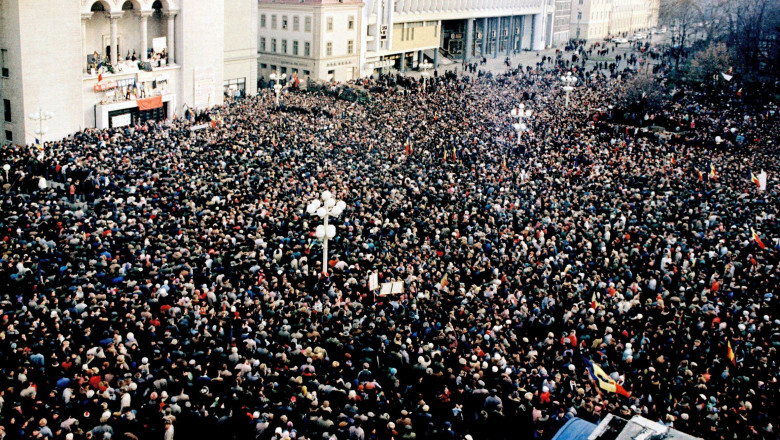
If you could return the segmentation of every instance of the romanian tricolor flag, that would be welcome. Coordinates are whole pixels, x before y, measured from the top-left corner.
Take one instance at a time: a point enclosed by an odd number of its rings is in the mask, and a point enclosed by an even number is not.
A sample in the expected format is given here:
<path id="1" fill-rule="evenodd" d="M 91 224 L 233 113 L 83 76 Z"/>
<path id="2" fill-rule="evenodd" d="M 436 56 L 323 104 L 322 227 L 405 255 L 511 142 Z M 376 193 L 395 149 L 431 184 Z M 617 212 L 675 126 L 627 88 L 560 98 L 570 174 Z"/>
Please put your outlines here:
<path id="1" fill-rule="evenodd" d="M 440 283 L 441 287 L 443 288 L 449 285 L 448 276 L 448 274 L 445 274 L 441 280 Z"/>
<path id="2" fill-rule="evenodd" d="M 673 165 L 677 165 L 677 161 L 674 153 L 672 153 L 671 156 L 671 162 Z"/>
<path id="3" fill-rule="evenodd" d="M 44 150 L 43 144 L 41 142 L 39 138 L 35 138 L 35 145 L 37 149 L 41 152 L 45 151 Z"/>
<path id="4" fill-rule="evenodd" d="M 742 88 L 740 88 L 737 92 L 737 94 L 736 92 L 737 97 L 741 97 L 742 95 Z"/>
<path id="5" fill-rule="evenodd" d="M 715 180 L 717 179 L 717 175 L 716 170 L 714 166 L 715 165 L 711 163 L 710 166 L 710 171 L 709 175 L 710 179 Z"/>
<path id="6" fill-rule="evenodd" d="M 595 290 L 592 295 L 591 304 L 591 306 L 594 310 L 598 308 L 600 304 L 599 304 Z"/>
<path id="7" fill-rule="evenodd" d="M 699 181 L 703 181 L 704 180 L 704 176 L 702 172 L 697 168 L 695 168 L 696 171 L 698 175 L 698 179 Z"/>
<path id="8" fill-rule="evenodd" d="M 757 245 L 762 249 L 765 249 L 766 247 L 764 243 L 761 240 L 759 236 L 760 235 L 756 233 L 752 227 L 751 229 L 752 239 L 756 241 Z"/>
<path id="9" fill-rule="evenodd" d="M 755 184 L 760 187 L 761 186 L 759 178 L 753 173 L 751 171 L 751 182 Z"/>
<path id="10" fill-rule="evenodd" d="M 736 365 L 735 353 L 734 352 L 731 346 L 730 342 L 729 340 L 727 345 L 728 349 L 727 356 L 732 363 L 732 364 Z"/>
<path id="11" fill-rule="evenodd" d="M 600 388 L 606 391 L 616 393 L 630 398 L 631 393 L 627 391 L 619 384 L 605 373 L 601 367 L 593 363 L 583 355 L 582 358 L 592 378 Z"/>
<path id="12" fill-rule="evenodd" d="M 407 155 L 412 155 L 413 153 L 413 148 L 411 136 L 412 135 L 408 134 L 407 135 L 405 146 L 405 151 Z"/>

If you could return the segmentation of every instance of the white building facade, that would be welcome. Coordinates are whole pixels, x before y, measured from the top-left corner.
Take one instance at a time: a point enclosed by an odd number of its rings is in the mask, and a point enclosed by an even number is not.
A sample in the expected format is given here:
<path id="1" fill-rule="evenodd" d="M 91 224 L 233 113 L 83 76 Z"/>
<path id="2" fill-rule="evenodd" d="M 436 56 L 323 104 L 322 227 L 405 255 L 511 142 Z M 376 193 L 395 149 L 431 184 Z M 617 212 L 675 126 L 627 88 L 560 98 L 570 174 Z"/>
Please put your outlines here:
<path id="1" fill-rule="evenodd" d="M 185 106 L 201 108 L 222 104 L 226 92 L 232 96 L 256 93 L 257 63 L 256 32 L 257 0 L 5 0 L 0 3 L 0 47 L 4 56 L 0 93 L 4 107 L 2 142 L 31 143 L 37 138 L 57 139 L 84 128 L 104 128 L 181 116 Z M 32 119 L 27 116 L 40 111 L 53 113 L 53 117 L 44 123 Z"/>
<path id="2" fill-rule="evenodd" d="M 509 56 L 522 50 L 540 50 L 552 45 L 555 4 L 553 0 L 366 0 L 364 11 L 365 33 L 365 47 L 361 54 L 362 75 L 369 75 L 393 69 L 400 71 L 419 67 L 421 62 L 430 62 L 435 66 L 439 65 L 442 53 L 449 60 L 470 60 L 476 57 L 490 57 Z"/>
<path id="3" fill-rule="evenodd" d="M 265 79 L 269 78 L 271 73 L 285 74 L 291 77 L 295 74 L 303 80 L 307 78 L 334 81 L 344 81 L 360 77 L 360 52 L 362 45 L 362 0 L 308 0 L 304 2 L 297 0 L 259 0 L 258 5 L 258 27 L 257 38 L 259 74 Z"/>
<path id="4" fill-rule="evenodd" d="M 627 37 L 639 31 L 645 31 L 657 25 L 660 0 L 572 0 L 570 34 L 574 39 L 595 40 L 611 37 Z"/>

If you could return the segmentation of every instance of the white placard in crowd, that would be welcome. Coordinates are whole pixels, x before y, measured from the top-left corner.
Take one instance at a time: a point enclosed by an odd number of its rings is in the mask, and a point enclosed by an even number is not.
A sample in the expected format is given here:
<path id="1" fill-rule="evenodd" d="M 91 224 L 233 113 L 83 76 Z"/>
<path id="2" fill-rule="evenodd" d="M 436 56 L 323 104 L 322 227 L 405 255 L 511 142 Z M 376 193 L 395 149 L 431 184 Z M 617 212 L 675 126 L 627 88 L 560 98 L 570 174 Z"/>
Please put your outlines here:
<path id="1" fill-rule="evenodd" d="M 375 272 L 369 275 L 369 290 L 371 291 L 375 290 L 379 287 L 378 282 L 378 274 L 379 273 Z"/>
<path id="2" fill-rule="evenodd" d="M 122 127 L 131 125 L 131 113 L 127 113 L 121 115 L 113 116 L 111 120 L 112 126 L 114 128 L 118 127 Z"/>
<path id="3" fill-rule="evenodd" d="M 165 49 L 167 48 L 167 37 L 159 37 L 153 39 L 153 45 L 152 43 L 153 51 L 156 53 L 160 53 Z"/>

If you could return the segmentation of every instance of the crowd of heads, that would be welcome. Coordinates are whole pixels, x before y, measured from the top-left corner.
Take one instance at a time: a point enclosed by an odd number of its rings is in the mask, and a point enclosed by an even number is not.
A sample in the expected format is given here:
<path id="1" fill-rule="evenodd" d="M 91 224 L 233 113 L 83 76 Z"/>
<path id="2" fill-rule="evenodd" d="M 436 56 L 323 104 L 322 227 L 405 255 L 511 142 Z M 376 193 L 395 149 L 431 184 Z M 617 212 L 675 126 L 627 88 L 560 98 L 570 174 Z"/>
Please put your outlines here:
<path id="1" fill-rule="evenodd" d="M 777 178 L 778 115 L 771 109 L 747 107 L 729 90 L 707 101 L 693 92 L 679 93 L 651 116 L 670 136 L 628 122 L 645 118 L 610 106 L 627 85 L 624 77 L 582 73 L 566 109 L 557 66 L 544 65 L 489 77 L 441 75 L 424 82 L 387 76 L 360 82 L 372 91 L 370 102 L 354 103 L 315 93 L 291 92 L 277 109 L 271 90 L 219 108 L 219 123 L 194 132 L 187 121 L 152 122 L 130 129 L 84 130 L 44 148 L 6 146 L 0 152 L 0 161 L 12 165 L 3 179 L 0 268 L 0 438 L 96 439 L 197 438 L 365 440 L 549 438 L 573 416 L 596 423 L 610 413 L 629 419 L 636 414 L 703 438 L 776 438 L 778 315 Z M 322 244 L 313 233 L 321 221 L 305 208 L 326 189 L 348 205 L 335 224 L 327 267 L 322 267 Z M 630 397 L 599 389 L 582 358 L 600 366 Z M 533 111 L 525 131 L 515 132 L 510 111 L 521 103 Z M 380 283 L 403 282 L 403 293 L 381 296 L 367 281 L 374 272 Z M 770 175 L 768 189 L 760 192 L 749 176 L 763 169 Z"/>

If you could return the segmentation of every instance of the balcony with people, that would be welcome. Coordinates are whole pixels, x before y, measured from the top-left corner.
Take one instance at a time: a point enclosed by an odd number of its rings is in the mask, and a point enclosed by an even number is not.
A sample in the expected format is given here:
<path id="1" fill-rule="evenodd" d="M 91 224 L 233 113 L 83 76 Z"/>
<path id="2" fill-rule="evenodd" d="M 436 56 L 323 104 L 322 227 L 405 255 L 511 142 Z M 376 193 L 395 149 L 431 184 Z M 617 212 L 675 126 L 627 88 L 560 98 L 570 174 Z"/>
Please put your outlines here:
<path id="1" fill-rule="evenodd" d="M 152 70 L 176 65 L 175 50 L 175 22 L 178 12 L 171 0 L 127 0 L 121 6 L 113 5 L 106 0 L 95 0 L 81 15 L 82 32 L 83 71 L 86 78 L 97 77 L 102 78 L 109 75 Z"/>

